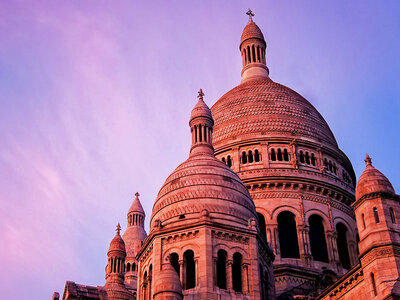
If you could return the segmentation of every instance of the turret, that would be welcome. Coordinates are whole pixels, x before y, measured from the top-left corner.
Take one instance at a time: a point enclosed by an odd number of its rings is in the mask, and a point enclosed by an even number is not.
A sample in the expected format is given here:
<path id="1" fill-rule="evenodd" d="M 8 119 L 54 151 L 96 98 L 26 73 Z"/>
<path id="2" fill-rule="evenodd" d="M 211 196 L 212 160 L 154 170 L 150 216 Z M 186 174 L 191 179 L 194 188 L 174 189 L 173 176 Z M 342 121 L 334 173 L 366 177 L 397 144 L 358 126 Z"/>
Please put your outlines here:
<path id="1" fill-rule="evenodd" d="M 127 254 L 125 264 L 125 282 L 128 287 L 134 290 L 138 289 L 137 288 L 137 270 L 138 266 L 136 258 L 136 255 L 139 251 L 142 245 L 143 240 L 146 238 L 146 233 L 144 229 L 145 213 L 139 199 L 139 193 L 135 193 L 135 198 L 128 212 L 127 217 L 127 228 L 123 235 L 123 239 L 126 246 L 126 250 Z"/>
<path id="2" fill-rule="evenodd" d="M 388 179 L 378 170 L 373 166 L 371 158 L 367 155 L 365 160 L 366 164 L 366 168 L 360 177 L 356 189 L 356 201 L 353 205 L 356 216 L 360 239 L 359 245 L 361 265 L 364 273 L 364 277 L 367 281 L 367 286 L 370 299 L 377 296 L 381 299 L 397 299 L 400 295 L 400 288 L 398 285 L 398 279 L 400 276 L 400 228 L 398 224 L 397 216 L 400 211 L 400 197 L 396 195 L 392 185 Z"/>
<path id="3" fill-rule="evenodd" d="M 162 264 L 162 268 L 159 275 L 155 280 L 155 284 L 153 298 L 155 300 L 161 300 L 165 299 L 172 300 L 182 300 L 183 298 L 182 288 L 179 276 L 171 264 L 169 256 L 166 262 Z"/>
<path id="4" fill-rule="evenodd" d="M 211 112 L 209 108 L 203 100 L 204 93 L 201 88 L 197 95 L 199 99 L 192 111 L 189 123 L 191 129 L 192 137 L 192 145 L 190 151 L 190 155 L 203 154 L 208 154 L 213 155 L 214 151 L 212 143 L 212 135 L 214 123 Z"/>
<path id="5" fill-rule="evenodd" d="M 109 248 L 107 255 L 108 255 L 108 263 L 106 269 L 106 283 L 104 287 L 107 293 L 107 300 L 135 300 L 134 296 L 132 292 L 128 291 L 124 283 L 124 279 L 125 263 L 126 253 L 125 244 L 120 234 L 121 227 L 119 223 L 117 226 L 117 233 L 111 242 Z"/>
<path id="6" fill-rule="evenodd" d="M 241 56 L 242 54 L 243 68 L 241 73 L 242 75 L 242 82 L 249 79 L 258 78 L 264 79 L 269 78 L 269 71 L 266 65 L 266 43 L 263 35 L 260 29 L 254 22 L 252 18 L 254 15 L 250 9 L 246 14 L 250 17 L 247 25 L 245 27 L 241 36 L 240 48 Z"/>

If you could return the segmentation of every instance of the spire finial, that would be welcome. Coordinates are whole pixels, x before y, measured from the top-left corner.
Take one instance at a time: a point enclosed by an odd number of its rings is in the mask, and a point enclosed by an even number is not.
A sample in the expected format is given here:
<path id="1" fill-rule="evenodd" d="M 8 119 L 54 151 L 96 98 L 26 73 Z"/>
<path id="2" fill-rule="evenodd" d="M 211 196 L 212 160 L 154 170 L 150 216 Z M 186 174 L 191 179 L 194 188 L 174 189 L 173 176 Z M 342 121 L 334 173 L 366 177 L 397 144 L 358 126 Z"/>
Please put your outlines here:
<path id="1" fill-rule="evenodd" d="M 371 165 L 372 165 L 372 160 L 368 154 L 366 154 L 366 159 L 364 160 L 366 164 L 366 166 Z"/>
<path id="2" fill-rule="evenodd" d="M 198 93 L 198 97 L 200 101 L 201 99 L 203 102 L 203 96 L 205 95 L 202 90 L 201 88 Z"/>
<path id="3" fill-rule="evenodd" d="M 137 192 L 135 194 L 137 200 L 140 194 Z"/>
<path id="4" fill-rule="evenodd" d="M 246 13 L 249 17 L 249 21 L 252 21 L 252 17 L 255 15 L 250 8 L 249 9 Z"/>
<path id="5" fill-rule="evenodd" d="M 118 223 L 117 228 L 116 230 L 118 235 L 120 235 L 121 228 L 120 223 Z"/>

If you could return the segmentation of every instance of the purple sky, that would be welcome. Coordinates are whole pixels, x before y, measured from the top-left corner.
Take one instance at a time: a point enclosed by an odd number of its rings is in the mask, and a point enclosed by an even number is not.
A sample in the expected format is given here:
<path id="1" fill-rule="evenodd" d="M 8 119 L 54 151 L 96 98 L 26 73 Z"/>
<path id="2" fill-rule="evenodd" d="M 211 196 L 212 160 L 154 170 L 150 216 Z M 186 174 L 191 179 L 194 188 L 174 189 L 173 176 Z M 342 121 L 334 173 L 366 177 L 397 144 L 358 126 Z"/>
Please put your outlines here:
<path id="1" fill-rule="evenodd" d="M 2 0 L 0 6 L 0 256 L 2 270 L 1 299 L 50 299 L 53 291 L 62 292 L 66 280 L 93 285 L 104 285 L 107 246 L 115 233 L 115 225 L 119 222 L 126 228 L 126 214 L 137 190 L 149 219 L 153 202 L 165 179 L 179 163 L 187 158 L 190 145 L 188 121 L 199 87 L 205 91 L 205 100 L 210 106 L 223 94 L 240 82 L 241 60 L 238 48 L 241 33 L 247 21 L 246 10 L 251 7 L 267 41 L 267 61 L 272 79 L 294 89 L 314 104 L 329 124 L 341 148 L 351 160 L 358 178 L 364 168 L 363 158 L 367 152 L 372 156 L 374 165 L 390 179 L 396 190 L 400 193 L 400 138 L 399 134 L 400 96 L 400 1 L 292 1 L 138 1 L 126 0 L 12 1 Z"/>

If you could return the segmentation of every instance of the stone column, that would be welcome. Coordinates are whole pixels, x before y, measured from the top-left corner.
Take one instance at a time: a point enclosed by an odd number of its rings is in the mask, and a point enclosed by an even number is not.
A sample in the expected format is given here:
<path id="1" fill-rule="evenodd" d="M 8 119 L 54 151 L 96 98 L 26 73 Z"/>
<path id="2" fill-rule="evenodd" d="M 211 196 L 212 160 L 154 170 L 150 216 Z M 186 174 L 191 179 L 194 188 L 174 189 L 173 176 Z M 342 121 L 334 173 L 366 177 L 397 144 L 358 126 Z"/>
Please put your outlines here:
<path id="1" fill-rule="evenodd" d="M 198 261 L 198 257 L 196 257 L 194 258 L 195 264 L 195 286 L 196 288 L 199 284 L 199 272 Z"/>
<path id="2" fill-rule="evenodd" d="M 233 289 L 232 274 L 232 267 L 233 261 L 231 260 L 227 260 L 226 268 L 227 274 L 227 286 L 228 290 L 232 290 Z"/>
<path id="3" fill-rule="evenodd" d="M 184 264 L 183 260 L 179 260 L 180 275 L 180 279 L 182 287 L 184 286 Z"/>
<path id="4" fill-rule="evenodd" d="M 213 283 L 214 291 L 217 284 L 217 265 L 218 259 L 214 257 L 213 260 Z"/>
<path id="5" fill-rule="evenodd" d="M 337 246 L 337 232 L 332 230 L 327 232 L 327 237 L 330 245 L 332 249 L 332 258 L 336 265 L 336 269 L 338 272 L 339 268 L 339 265 L 341 265 L 339 258 Z"/>
<path id="6" fill-rule="evenodd" d="M 261 142 L 261 149 L 263 165 L 265 168 L 269 168 L 269 153 L 268 144 L 267 142 L 263 142 L 262 144 Z"/>
<path id="7" fill-rule="evenodd" d="M 234 147 L 233 149 L 232 147 L 232 159 L 233 161 L 232 168 L 235 172 L 239 172 L 240 170 L 240 156 L 239 149 L 238 147 Z"/>
<path id="8" fill-rule="evenodd" d="M 274 242 L 273 244 L 275 249 L 275 253 L 276 255 L 280 255 L 280 246 L 279 237 L 278 226 L 279 225 L 275 224 L 273 226 L 273 236 Z"/>
<path id="9" fill-rule="evenodd" d="M 244 295 L 249 293 L 249 282 L 248 269 L 248 265 L 249 264 L 245 263 L 243 264 L 242 265 L 242 285 Z"/>
<path id="10" fill-rule="evenodd" d="M 302 225 L 300 226 L 299 226 L 298 230 L 300 234 L 301 253 L 300 253 L 306 263 L 307 266 L 311 266 L 311 258 L 312 258 L 310 250 L 309 231 L 309 227 L 306 225 Z"/>

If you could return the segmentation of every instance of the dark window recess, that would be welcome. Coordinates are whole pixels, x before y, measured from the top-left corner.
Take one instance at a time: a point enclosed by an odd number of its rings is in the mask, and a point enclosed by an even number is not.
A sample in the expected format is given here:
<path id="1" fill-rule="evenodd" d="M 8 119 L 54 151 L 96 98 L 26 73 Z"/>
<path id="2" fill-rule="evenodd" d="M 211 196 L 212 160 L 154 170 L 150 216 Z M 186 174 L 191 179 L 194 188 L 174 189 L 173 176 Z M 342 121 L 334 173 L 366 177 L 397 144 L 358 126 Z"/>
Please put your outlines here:
<path id="1" fill-rule="evenodd" d="M 339 254 L 339 259 L 344 269 L 350 269 L 350 261 L 348 249 L 347 234 L 347 227 L 342 223 L 338 223 L 336 227 L 337 235 L 337 246 Z"/>
<path id="2" fill-rule="evenodd" d="M 295 217 L 293 213 L 286 211 L 279 213 L 278 218 L 278 229 L 280 246 L 281 258 L 300 258 L 299 251 L 297 232 Z"/>
<path id="3" fill-rule="evenodd" d="M 232 274 L 232 285 L 234 290 L 238 292 L 242 292 L 242 256 L 240 253 L 236 253 L 233 255 Z"/>
<path id="4" fill-rule="evenodd" d="M 226 268 L 227 252 L 223 250 L 219 250 L 218 252 L 217 265 L 217 286 L 222 289 L 226 289 L 227 288 L 226 283 Z"/>
<path id="5" fill-rule="evenodd" d="M 184 289 L 190 289 L 195 287 L 195 278 L 196 278 L 195 274 L 196 270 L 195 269 L 194 252 L 192 250 L 188 250 L 183 254 L 185 270 L 185 276 Z"/>
<path id="6" fill-rule="evenodd" d="M 326 240 L 325 236 L 325 232 L 323 224 L 323 218 L 318 215 L 312 215 L 309 219 L 310 230 L 309 233 L 311 248 L 311 252 L 314 260 L 319 261 L 325 262 L 329 262 L 328 255 Z"/>

